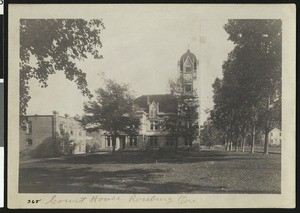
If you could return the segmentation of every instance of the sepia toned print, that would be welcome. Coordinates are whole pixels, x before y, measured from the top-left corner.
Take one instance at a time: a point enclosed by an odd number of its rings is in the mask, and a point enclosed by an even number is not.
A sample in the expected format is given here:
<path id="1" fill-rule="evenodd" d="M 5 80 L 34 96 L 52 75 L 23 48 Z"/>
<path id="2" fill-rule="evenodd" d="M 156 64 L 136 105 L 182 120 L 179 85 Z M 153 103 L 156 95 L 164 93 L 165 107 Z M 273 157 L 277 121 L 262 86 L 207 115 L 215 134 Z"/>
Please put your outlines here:
<path id="1" fill-rule="evenodd" d="M 137 208 L 160 207 L 170 208 L 267 207 L 292 207 L 294 200 L 294 167 L 286 167 L 286 162 L 294 164 L 293 136 L 294 127 L 286 122 L 287 118 L 291 119 L 294 113 L 287 113 L 284 99 L 294 101 L 293 91 L 294 85 L 287 76 L 293 75 L 295 71 L 291 60 L 294 56 L 284 48 L 294 42 L 293 37 L 287 34 L 286 20 L 294 20 L 294 16 L 286 16 L 285 11 L 294 9 L 288 5 L 281 8 L 274 6 L 268 13 L 245 16 L 244 10 L 236 5 L 217 16 L 205 16 L 200 11 L 208 10 L 217 12 L 221 9 L 216 5 L 197 5 L 197 9 L 192 5 L 155 5 L 156 11 L 149 5 L 134 5 L 135 11 L 127 5 L 99 5 L 95 8 L 84 5 L 89 14 L 81 12 L 75 15 L 63 12 L 71 9 L 66 6 L 55 14 L 28 14 L 28 5 L 10 5 L 10 34 L 14 42 L 8 47 L 20 53 L 9 55 L 19 60 L 18 66 L 9 61 L 9 80 L 20 79 L 12 84 L 8 90 L 18 98 L 10 98 L 9 103 L 15 103 L 9 114 L 9 132 L 18 129 L 18 137 L 9 133 L 9 143 L 14 143 L 16 148 L 10 148 L 8 153 L 16 153 L 9 164 L 9 174 L 15 174 L 9 182 L 9 196 L 18 196 L 22 202 L 17 204 L 10 199 L 11 208 L 56 208 L 65 207 L 88 208 Z M 244 196 L 256 202 L 256 206 L 244 201 Z M 210 202 L 212 198 L 225 201 L 218 204 Z M 228 202 L 234 198 L 241 201 L 232 205 Z M 30 5 L 43 10 L 46 5 Z M 72 5 L 72 9 L 78 10 L 80 5 Z M 236 13 L 236 17 L 229 15 L 229 11 Z M 23 13 L 15 13 L 22 8 Z M 250 11 L 254 5 L 248 5 Z M 188 9 L 189 15 L 183 13 Z"/>

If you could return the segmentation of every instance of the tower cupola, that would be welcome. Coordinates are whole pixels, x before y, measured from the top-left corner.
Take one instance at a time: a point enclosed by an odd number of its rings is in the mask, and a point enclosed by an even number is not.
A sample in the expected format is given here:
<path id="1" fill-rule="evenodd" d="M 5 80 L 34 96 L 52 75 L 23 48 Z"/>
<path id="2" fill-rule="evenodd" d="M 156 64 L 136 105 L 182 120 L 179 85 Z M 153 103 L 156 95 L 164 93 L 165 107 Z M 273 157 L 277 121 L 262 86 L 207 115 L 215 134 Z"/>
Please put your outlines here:
<path id="1" fill-rule="evenodd" d="M 197 80 L 197 74 L 198 66 L 199 62 L 194 54 L 188 49 L 180 58 L 180 59 L 178 62 L 180 77 L 183 83 L 183 92 L 187 94 L 191 93 L 194 89 L 194 81 Z"/>

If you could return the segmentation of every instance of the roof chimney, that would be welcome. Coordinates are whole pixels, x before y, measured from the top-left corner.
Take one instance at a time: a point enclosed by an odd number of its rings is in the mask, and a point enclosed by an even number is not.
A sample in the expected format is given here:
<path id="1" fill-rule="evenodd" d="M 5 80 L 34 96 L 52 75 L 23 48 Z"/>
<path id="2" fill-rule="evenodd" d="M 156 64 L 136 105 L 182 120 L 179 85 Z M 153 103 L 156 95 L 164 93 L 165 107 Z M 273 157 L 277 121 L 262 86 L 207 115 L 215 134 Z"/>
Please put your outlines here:
<path id="1" fill-rule="evenodd" d="M 147 96 L 147 105 L 150 105 L 150 98 L 151 97 Z"/>

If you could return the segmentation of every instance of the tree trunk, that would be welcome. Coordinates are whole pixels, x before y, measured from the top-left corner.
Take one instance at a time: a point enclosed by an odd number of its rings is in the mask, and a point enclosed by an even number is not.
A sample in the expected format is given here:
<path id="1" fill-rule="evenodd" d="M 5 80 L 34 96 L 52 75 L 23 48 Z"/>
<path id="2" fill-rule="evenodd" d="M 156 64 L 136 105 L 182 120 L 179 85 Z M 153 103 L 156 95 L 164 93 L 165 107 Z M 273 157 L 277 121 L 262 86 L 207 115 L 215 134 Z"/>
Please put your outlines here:
<path id="1" fill-rule="evenodd" d="M 268 123 L 266 120 L 265 123 L 266 121 L 265 126 L 265 137 L 264 150 L 264 154 L 268 154 L 268 142 L 269 136 L 268 138 L 269 132 Z M 268 98 L 266 106 L 266 114 L 268 117 L 269 103 L 270 98 Z"/>
<path id="2" fill-rule="evenodd" d="M 116 142 L 116 136 L 112 136 L 112 145 L 113 147 L 112 154 L 113 156 L 115 152 Z"/>
<path id="3" fill-rule="evenodd" d="M 229 151 L 232 151 L 233 149 L 233 142 L 231 140 L 229 143 Z"/>
<path id="4" fill-rule="evenodd" d="M 229 142 L 225 141 L 225 150 L 228 150 L 228 143 Z"/>
<path id="5" fill-rule="evenodd" d="M 193 140 L 191 136 L 188 136 L 189 140 L 188 138 L 189 142 L 189 146 L 193 147 L 192 146 L 192 144 Z"/>
<path id="6" fill-rule="evenodd" d="M 236 139 L 235 142 L 235 151 L 238 151 L 238 139 Z"/>
<path id="7" fill-rule="evenodd" d="M 245 150 L 245 142 L 246 138 L 247 137 L 243 136 L 242 141 L 242 152 L 246 151 Z"/>
<path id="8" fill-rule="evenodd" d="M 266 126 L 265 131 L 265 137 L 264 150 L 264 154 L 268 154 L 268 148 L 269 136 L 268 138 L 269 134 L 269 130 Z"/>
<path id="9" fill-rule="evenodd" d="M 254 153 L 255 139 L 255 125 L 253 125 L 252 139 L 251 147 L 251 151 L 249 152 Z"/>
<path id="10" fill-rule="evenodd" d="M 225 150 L 227 151 L 229 147 L 228 140 L 226 136 L 226 134 L 224 139 L 225 143 Z"/>

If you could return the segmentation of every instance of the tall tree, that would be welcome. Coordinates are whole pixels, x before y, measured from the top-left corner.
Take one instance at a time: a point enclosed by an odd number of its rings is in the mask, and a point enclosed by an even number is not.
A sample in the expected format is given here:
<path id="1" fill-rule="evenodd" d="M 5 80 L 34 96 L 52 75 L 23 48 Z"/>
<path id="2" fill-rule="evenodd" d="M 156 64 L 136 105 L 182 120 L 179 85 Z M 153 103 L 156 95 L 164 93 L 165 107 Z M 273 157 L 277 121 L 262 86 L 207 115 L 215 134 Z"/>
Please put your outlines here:
<path id="1" fill-rule="evenodd" d="M 224 29 L 229 35 L 229 40 L 234 42 L 239 50 L 237 61 L 244 65 L 247 65 L 246 69 L 240 69 L 244 76 L 251 80 L 248 85 L 246 84 L 248 91 L 252 91 L 252 97 L 256 97 L 253 103 L 259 115 L 260 123 L 265 135 L 265 140 L 264 153 L 268 155 L 268 136 L 270 131 L 274 126 L 281 122 L 278 115 L 281 110 L 280 103 L 269 104 L 278 98 L 273 96 L 281 97 L 281 63 L 282 51 L 281 53 L 282 41 L 282 21 L 273 19 L 271 20 L 231 20 L 225 25 Z M 247 77 L 246 71 L 249 73 Z"/>
<path id="2" fill-rule="evenodd" d="M 102 46 L 100 39 L 101 32 L 104 28 L 102 20 L 94 19 L 95 20 L 72 19 L 21 19 L 20 22 L 20 107 L 20 121 L 21 127 L 24 127 L 25 116 L 28 103 L 31 98 L 29 92 L 30 89 L 28 84 L 30 79 L 34 78 L 38 80 L 42 88 L 47 87 L 48 76 L 60 71 L 64 72 L 67 79 L 76 82 L 78 88 L 82 93 L 85 96 L 91 97 L 92 95 L 87 86 L 86 75 L 83 71 L 76 66 L 76 61 L 81 61 L 88 58 L 89 54 L 96 59 L 101 59 L 100 49 Z"/>
<path id="3" fill-rule="evenodd" d="M 112 153 L 116 152 L 115 151 L 116 143 L 116 138 L 120 136 L 125 134 L 130 135 L 135 135 L 138 133 L 140 124 L 140 118 L 136 116 L 133 106 L 134 102 L 134 98 L 129 89 L 128 85 L 124 84 L 119 84 L 112 80 L 106 80 L 104 88 L 100 88 L 96 90 L 96 100 L 88 102 L 84 104 L 84 110 L 85 114 L 82 118 L 81 121 L 83 125 L 87 130 L 91 132 L 95 131 L 104 130 L 108 135 L 112 137 L 112 143 L 113 149 Z"/>
<path id="4" fill-rule="evenodd" d="M 255 134 L 258 128 L 263 129 L 265 134 L 265 153 L 268 153 L 268 134 L 275 124 L 280 124 L 280 114 L 281 108 L 278 101 L 271 105 L 270 102 L 274 102 L 274 95 L 280 93 L 281 89 L 281 20 L 229 20 L 224 28 L 229 35 L 229 40 L 233 41 L 235 45 L 233 51 L 229 53 L 228 58 L 224 63 L 222 67 L 223 71 L 223 80 L 218 79 L 213 83 L 214 93 L 214 102 L 215 104 L 212 116 L 214 124 L 220 127 L 225 126 L 226 130 L 223 128 L 229 139 L 233 140 L 237 148 L 239 137 L 244 142 L 247 134 L 251 131 L 253 140 L 251 150 L 254 151 L 254 144 Z"/>
<path id="5" fill-rule="evenodd" d="M 175 97 L 177 101 L 177 113 L 169 116 L 167 120 L 167 127 L 170 131 L 170 135 L 175 135 L 178 140 L 178 137 L 183 137 L 187 145 L 191 146 L 193 141 L 197 139 L 199 134 L 198 117 L 199 117 L 198 113 L 198 109 L 199 105 L 196 91 L 194 90 L 189 93 L 185 93 L 183 87 L 183 80 L 179 78 L 169 82 L 170 86 L 171 95 Z M 176 140 L 176 145 L 178 142 Z"/>

